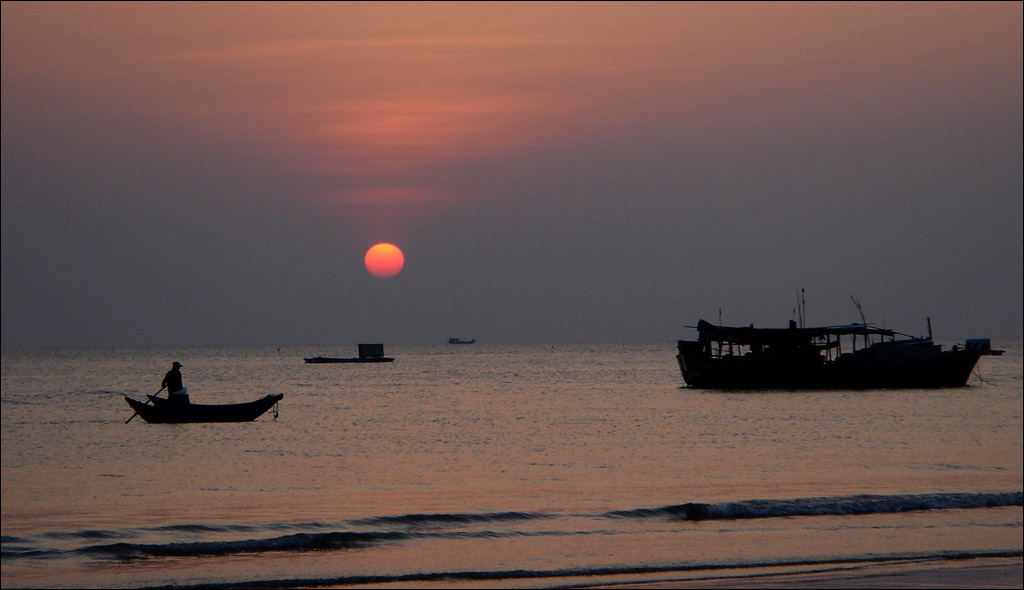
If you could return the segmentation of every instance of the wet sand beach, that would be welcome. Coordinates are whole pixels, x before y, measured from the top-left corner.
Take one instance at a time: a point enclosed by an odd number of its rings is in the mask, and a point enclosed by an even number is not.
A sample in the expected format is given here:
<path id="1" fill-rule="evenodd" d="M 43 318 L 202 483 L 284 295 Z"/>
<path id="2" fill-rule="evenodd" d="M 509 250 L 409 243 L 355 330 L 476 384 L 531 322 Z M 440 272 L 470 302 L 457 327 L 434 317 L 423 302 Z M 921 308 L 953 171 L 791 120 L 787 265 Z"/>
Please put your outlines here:
<path id="1" fill-rule="evenodd" d="M 749 588 L 754 589 L 780 588 L 787 589 L 838 588 L 847 589 L 902 589 L 917 588 L 940 589 L 970 588 L 977 589 L 1007 589 L 1024 587 L 1024 560 L 999 558 L 875 564 L 853 566 L 839 570 L 831 569 L 825 571 L 809 566 L 761 569 L 754 571 L 733 570 L 716 572 L 712 575 L 692 573 L 656 581 L 625 581 L 607 584 L 598 584 L 585 587 L 644 590 Z"/>

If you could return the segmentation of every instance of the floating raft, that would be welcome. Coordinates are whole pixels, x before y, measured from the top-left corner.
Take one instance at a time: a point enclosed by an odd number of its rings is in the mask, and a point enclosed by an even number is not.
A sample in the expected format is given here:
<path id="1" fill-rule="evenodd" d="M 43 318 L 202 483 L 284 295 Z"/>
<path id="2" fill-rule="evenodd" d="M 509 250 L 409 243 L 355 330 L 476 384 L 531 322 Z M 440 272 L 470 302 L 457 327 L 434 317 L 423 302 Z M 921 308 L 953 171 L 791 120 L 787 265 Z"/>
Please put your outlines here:
<path id="1" fill-rule="evenodd" d="M 378 363 L 393 362 L 394 358 L 384 356 L 384 351 L 383 344 L 374 343 L 372 344 L 359 344 L 359 356 L 350 358 L 327 357 L 321 356 L 312 357 L 303 359 L 307 363 L 313 364 L 332 363 Z"/>

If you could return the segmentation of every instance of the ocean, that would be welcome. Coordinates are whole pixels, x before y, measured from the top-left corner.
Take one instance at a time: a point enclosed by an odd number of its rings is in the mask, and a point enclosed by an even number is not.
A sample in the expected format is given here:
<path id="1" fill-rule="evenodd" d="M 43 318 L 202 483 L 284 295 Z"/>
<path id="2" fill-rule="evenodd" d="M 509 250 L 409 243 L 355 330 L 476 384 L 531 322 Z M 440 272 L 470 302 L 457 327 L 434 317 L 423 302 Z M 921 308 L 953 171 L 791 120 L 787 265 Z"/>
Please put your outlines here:
<path id="1" fill-rule="evenodd" d="M 1022 345 L 1017 341 L 992 343 L 1007 354 L 983 357 L 966 388 L 927 390 L 720 392 L 685 388 L 677 365 L 674 342 L 552 345 L 386 345 L 394 363 L 305 365 L 307 356 L 355 356 L 355 344 L 338 347 L 134 349 L 2 351 L 2 588 L 273 587 L 562 587 L 699 576 L 788 565 L 830 570 L 870 563 L 1022 556 Z M 160 425 L 136 419 L 122 397 L 156 393 L 172 361 L 179 361 L 193 403 L 235 403 L 283 392 L 281 403 L 253 423 Z"/>

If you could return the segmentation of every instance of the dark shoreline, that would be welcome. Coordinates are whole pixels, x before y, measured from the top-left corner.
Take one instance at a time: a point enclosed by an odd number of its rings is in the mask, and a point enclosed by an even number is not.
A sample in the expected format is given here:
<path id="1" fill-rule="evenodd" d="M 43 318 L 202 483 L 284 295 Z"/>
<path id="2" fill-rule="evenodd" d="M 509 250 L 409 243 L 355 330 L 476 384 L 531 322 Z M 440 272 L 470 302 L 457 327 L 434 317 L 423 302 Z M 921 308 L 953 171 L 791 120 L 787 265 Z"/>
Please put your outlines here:
<path id="1" fill-rule="evenodd" d="M 811 566 L 762 568 L 752 571 L 738 569 L 717 571 L 711 576 L 706 572 L 672 576 L 664 575 L 659 579 L 608 581 L 581 582 L 557 587 L 562 588 L 657 590 L 681 589 L 782 588 L 884 589 L 891 588 L 949 588 L 1019 589 L 1024 585 L 1024 557 L 991 558 L 961 559 L 871 563 L 840 568 L 821 569 Z"/>

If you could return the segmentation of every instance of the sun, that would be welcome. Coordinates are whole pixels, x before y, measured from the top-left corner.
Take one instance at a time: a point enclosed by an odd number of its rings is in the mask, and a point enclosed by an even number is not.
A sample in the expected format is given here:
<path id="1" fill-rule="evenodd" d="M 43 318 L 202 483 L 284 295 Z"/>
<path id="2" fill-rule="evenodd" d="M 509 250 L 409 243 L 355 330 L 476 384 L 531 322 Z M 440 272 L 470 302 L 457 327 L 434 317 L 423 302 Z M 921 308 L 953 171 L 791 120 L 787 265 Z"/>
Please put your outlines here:
<path id="1" fill-rule="evenodd" d="M 398 274 L 402 269 L 404 265 L 404 256 L 401 250 L 395 245 L 388 243 L 378 243 L 370 248 L 366 253 L 364 260 L 365 265 L 368 271 L 373 275 L 379 278 L 389 278 Z"/>

